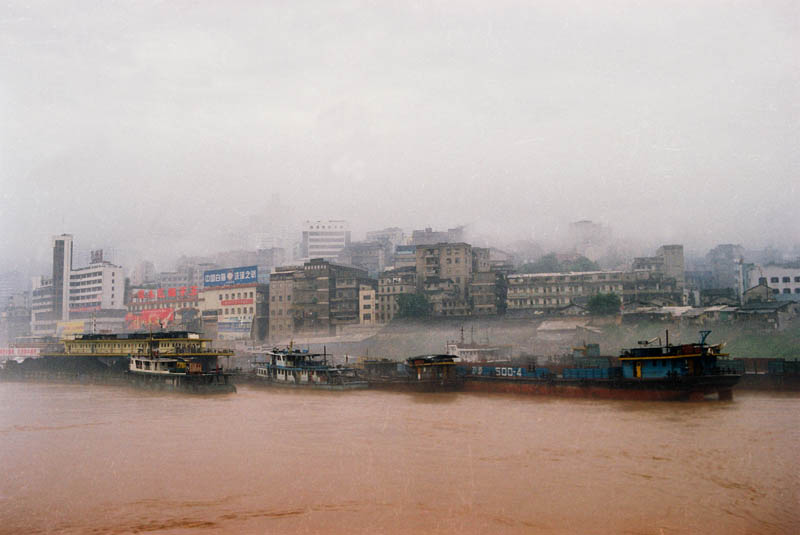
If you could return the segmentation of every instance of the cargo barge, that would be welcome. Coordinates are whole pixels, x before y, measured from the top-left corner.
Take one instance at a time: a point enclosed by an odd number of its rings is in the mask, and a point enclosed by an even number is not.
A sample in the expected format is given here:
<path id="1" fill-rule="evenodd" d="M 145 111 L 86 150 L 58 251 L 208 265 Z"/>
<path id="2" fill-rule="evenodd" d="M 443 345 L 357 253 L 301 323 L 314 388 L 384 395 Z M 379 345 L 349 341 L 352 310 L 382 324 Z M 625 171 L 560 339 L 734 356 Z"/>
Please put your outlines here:
<path id="1" fill-rule="evenodd" d="M 593 367 L 566 367 L 558 375 L 547 368 L 503 366 L 480 364 L 459 366 L 459 372 L 465 379 L 464 389 L 470 391 L 500 392 L 614 399 L 645 400 L 701 400 L 714 395 L 720 400 L 731 400 L 733 388 L 741 377 L 733 370 L 725 368 L 720 344 L 710 345 L 704 343 L 711 331 L 701 331 L 701 339 L 698 343 L 675 345 L 669 344 L 668 333 L 665 345 L 655 345 L 651 342 L 640 342 L 640 347 L 624 350 L 618 358 L 619 366 Z"/>
<path id="2" fill-rule="evenodd" d="M 352 368 L 328 364 L 327 353 L 311 353 L 306 350 L 295 349 L 291 347 L 284 349 L 273 349 L 264 353 L 261 359 L 257 358 L 253 363 L 253 372 L 250 383 L 258 385 L 292 388 L 298 388 L 328 390 L 344 390 L 363 389 L 369 386 L 368 382 L 358 377 L 356 371 Z"/>
<path id="3" fill-rule="evenodd" d="M 453 391 L 463 389 L 465 382 L 464 377 L 458 373 L 456 358 L 450 355 L 423 355 L 409 358 L 404 362 L 388 360 L 366 360 L 361 363 L 363 373 L 371 388 L 392 390 L 426 392 Z"/>
<path id="4" fill-rule="evenodd" d="M 186 331 L 167 331 L 155 333 L 106 334 L 82 334 L 63 340 L 63 350 L 43 352 L 40 357 L 27 359 L 21 363 L 8 362 L 2 371 L 2 379 L 12 381 L 68 382 L 86 384 L 127 385 L 151 389 L 170 390 L 201 394 L 233 393 L 237 390 L 230 380 L 230 374 L 223 371 L 219 358 L 233 356 L 232 351 L 212 349 L 211 340 L 201 338 L 198 333 Z"/>

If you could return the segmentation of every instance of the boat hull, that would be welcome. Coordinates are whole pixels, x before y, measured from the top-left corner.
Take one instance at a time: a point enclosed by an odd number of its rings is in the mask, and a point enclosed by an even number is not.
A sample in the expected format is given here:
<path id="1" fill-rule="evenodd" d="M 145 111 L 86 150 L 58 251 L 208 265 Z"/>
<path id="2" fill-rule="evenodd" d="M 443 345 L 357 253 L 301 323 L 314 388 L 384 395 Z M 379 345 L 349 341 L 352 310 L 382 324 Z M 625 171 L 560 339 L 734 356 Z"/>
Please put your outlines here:
<path id="1" fill-rule="evenodd" d="M 464 387 L 465 391 L 482 392 L 494 392 L 584 398 L 657 401 L 703 400 L 706 396 L 715 395 L 721 400 L 732 400 L 732 389 L 739 379 L 739 375 L 718 375 L 716 376 L 684 377 L 677 379 L 587 379 L 573 380 L 557 378 L 546 379 L 473 376 L 465 376 Z"/>
<path id="2" fill-rule="evenodd" d="M 465 384 L 464 380 L 449 380 L 445 381 L 437 380 L 431 380 L 401 379 L 369 379 L 369 388 L 374 389 L 410 392 L 423 392 L 427 393 L 440 392 L 448 392 L 459 391 L 463 389 Z"/>
<path id="3" fill-rule="evenodd" d="M 351 381 L 338 384 L 332 383 L 294 383 L 283 381 L 272 381 L 268 379 L 264 379 L 259 377 L 255 377 L 247 381 L 248 384 L 263 387 L 290 389 L 313 390 L 319 390 L 340 391 L 366 389 L 371 385 L 366 381 Z"/>

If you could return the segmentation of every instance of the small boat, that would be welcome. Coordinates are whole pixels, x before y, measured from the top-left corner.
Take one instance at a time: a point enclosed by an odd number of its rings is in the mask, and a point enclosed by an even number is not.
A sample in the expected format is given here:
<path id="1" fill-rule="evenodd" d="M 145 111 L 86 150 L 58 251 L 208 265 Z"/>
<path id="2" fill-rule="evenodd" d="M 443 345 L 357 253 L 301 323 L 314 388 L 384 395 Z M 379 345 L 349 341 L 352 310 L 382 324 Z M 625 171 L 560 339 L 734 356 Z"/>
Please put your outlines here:
<path id="1" fill-rule="evenodd" d="M 233 393 L 237 390 L 230 380 L 231 374 L 223 372 L 221 367 L 210 368 L 204 369 L 205 362 L 169 355 L 161 357 L 157 352 L 153 354 L 131 356 L 128 371 L 131 382 L 138 386 L 148 388 L 178 390 L 201 394 L 220 393 Z"/>
<path id="2" fill-rule="evenodd" d="M 456 369 L 457 358 L 451 355 L 438 355 L 424 355 L 408 358 L 404 363 L 385 359 L 379 360 L 367 360 L 362 362 L 364 373 L 372 388 L 398 390 L 431 392 L 460 390 L 464 384 L 463 377 L 457 374 Z"/>
<path id="3" fill-rule="evenodd" d="M 314 353 L 289 347 L 284 349 L 275 348 L 264 353 L 263 361 L 258 359 L 252 363 L 255 377 L 254 383 L 280 387 L 331 390 L 340 390 L 363 389 L 369 386 L 368 382 L 360 378 L 353 368 L 328 364 L 328 353 Z"/>

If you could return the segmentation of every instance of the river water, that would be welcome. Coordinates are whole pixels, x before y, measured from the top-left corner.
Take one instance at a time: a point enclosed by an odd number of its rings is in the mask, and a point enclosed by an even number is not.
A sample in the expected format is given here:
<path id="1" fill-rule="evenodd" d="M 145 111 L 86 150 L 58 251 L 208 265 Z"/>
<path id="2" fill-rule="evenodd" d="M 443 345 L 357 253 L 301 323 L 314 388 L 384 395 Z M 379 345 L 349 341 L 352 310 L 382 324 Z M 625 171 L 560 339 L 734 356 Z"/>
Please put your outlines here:
<path id="1" fill-rule="evenodd" d="M 603 401 L 481 394 L 409 394 L 378 392 L 305 392 L 241 387 L 236 395 L 204 398 L 95 386 L 0 383 L 0 533 L 140 533 L 611 533 L 656 534 L 687 533 L 800 533 L 800 396 L 737 393 L 733 403 L 659 403 Z"/>

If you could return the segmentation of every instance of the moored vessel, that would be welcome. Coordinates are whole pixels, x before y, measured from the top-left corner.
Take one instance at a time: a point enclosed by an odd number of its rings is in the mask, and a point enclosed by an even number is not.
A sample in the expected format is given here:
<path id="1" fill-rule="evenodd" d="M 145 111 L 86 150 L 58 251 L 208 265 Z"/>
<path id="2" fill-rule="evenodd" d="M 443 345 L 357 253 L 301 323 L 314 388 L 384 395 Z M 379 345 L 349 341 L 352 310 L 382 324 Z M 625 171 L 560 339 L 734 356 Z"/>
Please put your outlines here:
<path id="1" fill-rule="evenodd" d="M 400 362 L 388 360 L 366 360 L 361 363 L 365 375 L 371 388 L 397 390 L 430 392 L 460 390 L 464 385 L 464 378 L 457 373 L 457 359 L 451 355 L 439 355 L 423 355 L 409 358 L 404 362 Z"/>
<path id="2" fill-rule="evenodd" d="M 292 388 L 303 388 L 327 390 L 342 390 L 363 389 L 369 386 L 366 380 L 361 379 L 353 368 L 328 364 L 328 353 L 312 353 L 306 350 L 297 349 L 290 347 L 283 349 L 274 348 L 264 353 L 261 359 L 257 358 L 253 363 L 253 383 L 265 385 Z"/>
<path id="3" fill-rule="evenodd" d="M 635 348 L 623 350 L 617 360 L 618 365 L 564 367 L 559 374 L 547 368 L 481 365 L 463 366 L 459 370 L 464 376 L 466 390 L 523 393 L 565 396 L 644 400 L 700 400 L 715 394 L 719 400 L 731 400 L 733 388 L 741 377 L 717 359 L 726 355 L 721 352 L 721 344 L 710 345 L 705 343 L 710 331 L 701 331 L 701 340 L 697 343 L 673 345 L 669 343 L 668 332 L 665 345 L 644 340 Z"/>
<path id="4" fill-rule="evenodd" d="M 161 331 L 154 333 L 103 334 L 79 334 L 63 340 L 63 350 L 43 352 L 40 358 L 30 359 L 3 371 L 5 378 L 11 380 L 48 381 L 130 385 L 149 388 L 182 391 L 201 394 L 228 393 L 236 391 L 229 374 L 223 371 L 219 358 L 233 356 L 232 351 L 211 348 L 211 340 L 202 338 L 198 333 L 187 331 Z"/>

